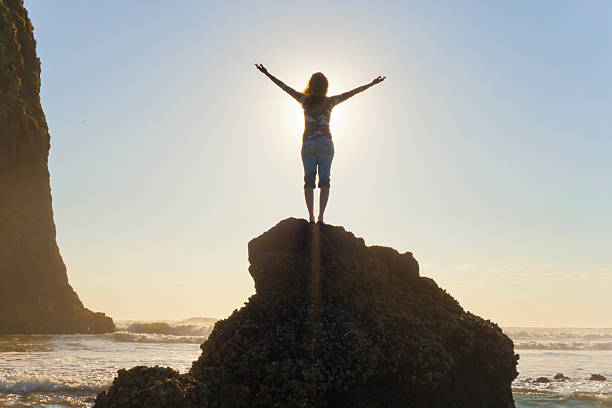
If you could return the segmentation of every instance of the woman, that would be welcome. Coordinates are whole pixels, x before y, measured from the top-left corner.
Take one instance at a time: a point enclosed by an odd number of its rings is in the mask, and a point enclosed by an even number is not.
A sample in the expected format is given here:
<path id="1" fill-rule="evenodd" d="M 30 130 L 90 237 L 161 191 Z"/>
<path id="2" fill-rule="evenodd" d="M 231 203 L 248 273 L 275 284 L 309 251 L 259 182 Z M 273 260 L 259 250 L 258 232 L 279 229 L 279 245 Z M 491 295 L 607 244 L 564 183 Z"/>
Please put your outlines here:
<path id="1" fill-rule="evenodd" d="M 315 182 L 318 167 L 320 195 L 318 223 L 323 223 L 323 215 L 329 196 L 331 163 L 334 155 L 334 148 L 329 127 L 331 112 L 334 106 L 346 100 L 352 96 L 367 89 L 372 86 L 383 81 L 385 77 L 379 76 L 369 83 L 344 93 L 330 97 L 326 96 L 328 88 L 328 79 L 320 72 L 314 73 L 311 77 L 303 94 L 288 86 L 268 72 L 262 64 L 254 64 L 258 69 L 267 76 L 277 85 L 300 103 L 304 109 L 305 125 L 301 153 L 304 169 L 304 183 L 305 199 L 310 222 L 314 223 L 313 205 Z"/>

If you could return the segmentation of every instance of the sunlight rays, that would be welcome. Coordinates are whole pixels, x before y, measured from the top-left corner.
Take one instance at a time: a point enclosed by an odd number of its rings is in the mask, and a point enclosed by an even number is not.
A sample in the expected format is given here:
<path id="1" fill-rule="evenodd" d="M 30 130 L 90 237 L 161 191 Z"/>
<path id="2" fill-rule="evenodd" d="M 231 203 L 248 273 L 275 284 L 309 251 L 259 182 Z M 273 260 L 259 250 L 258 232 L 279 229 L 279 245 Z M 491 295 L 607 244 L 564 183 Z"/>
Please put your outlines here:
<path id="1" fill-rule="evenodd" d="M 317 341 L 316 337 L 312 334 L 322 322 L 321 309 L 321 249 L 319 225 L 311 226 L 311 247 L 310 294 L 309 323 L 308 331 L 311 332 L 311 346 L 316 346 Z"/>

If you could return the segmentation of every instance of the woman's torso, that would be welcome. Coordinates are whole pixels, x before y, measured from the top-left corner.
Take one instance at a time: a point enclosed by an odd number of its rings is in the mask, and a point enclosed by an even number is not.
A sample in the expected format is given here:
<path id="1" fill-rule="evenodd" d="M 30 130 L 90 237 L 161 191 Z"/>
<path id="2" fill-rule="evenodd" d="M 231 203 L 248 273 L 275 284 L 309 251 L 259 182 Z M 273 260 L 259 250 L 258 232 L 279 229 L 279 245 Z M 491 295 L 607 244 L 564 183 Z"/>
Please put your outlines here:
<path id="1" fill-rule="evenodd" d="M 302 104 L 304 111 L 305 127 L 304 125 L 303 141 L 320 138 L 322 137 L 331 139 L 331 134 L 329 126 L 330 119 L 333 106 L 332 99 L 325 96 L 320 103 L 311 106 L 305 100 Z"/>

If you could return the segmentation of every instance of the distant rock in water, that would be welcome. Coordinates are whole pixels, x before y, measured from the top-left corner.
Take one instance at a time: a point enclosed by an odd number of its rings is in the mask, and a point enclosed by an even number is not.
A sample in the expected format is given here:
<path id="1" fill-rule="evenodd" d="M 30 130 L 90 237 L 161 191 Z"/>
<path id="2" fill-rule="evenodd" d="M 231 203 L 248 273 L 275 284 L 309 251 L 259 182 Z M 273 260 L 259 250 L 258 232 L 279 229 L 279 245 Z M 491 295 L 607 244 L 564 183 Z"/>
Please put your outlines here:
<path id="1" fill-rule="evenodd" d="M 549 378 L 545 377 L 539 377 L 534 380 L 533 379 L 533 383 L 548 383 L 552 381 Z"/>
<path id="2" fill-rule="evenodd" d="M 607 380 L 606 377 L 600 374 L 592 374 L 589 380 L 594 381 L 605 381 Z"/>
<path id="3" fill-rule="evenodd" d="M 312 225 L 304 220 L 287 219 L 249 243 L 249 271 L 255 282 L 256 292 L 245 306 L 226 319 L 217 322 L 210 336 L 202 345 L 202 354 L 186 375 L 166 368 L 134 368 L 120 373 L 109 390 L 97 396 L 95 408 L 168 406 L 177 407 L 332 407 L 336 408 L 421 407 L 459 408 L 464 407 L 493 408 L 514 407 L 511 384 L 517 373 L 512 341 L 494 324 L 464 311 L 457 302 L 431 279 L 419 276 L 419 265 L 410 253 L 401 254 L 390 248 L 365 245 L 364 241 L 341 227 Z M 170 393 L 165 393 L 164 383 L 169 383 Z"/>
<path id="4" fill-rule="evenodd" d="M 65 266 L 60 255 L 56 240 L 49 181 L 48 160 L 50 137 L 39 97 L 40 85 L 40 62 L 36 55 L 33 28 L 21 0 L 0 0 L 0 334 L 15 333 L 97 333 L 114 331 L 113 320 L 102 313 L 95 313 L 85 308 L 68 282 Z"/>
<path id="5" fill-rule="evenodd" d="M 561 381 L 569 380 L 570 378 L 561 373 L 557 373 L 553 378 L 556 380 Z"/>

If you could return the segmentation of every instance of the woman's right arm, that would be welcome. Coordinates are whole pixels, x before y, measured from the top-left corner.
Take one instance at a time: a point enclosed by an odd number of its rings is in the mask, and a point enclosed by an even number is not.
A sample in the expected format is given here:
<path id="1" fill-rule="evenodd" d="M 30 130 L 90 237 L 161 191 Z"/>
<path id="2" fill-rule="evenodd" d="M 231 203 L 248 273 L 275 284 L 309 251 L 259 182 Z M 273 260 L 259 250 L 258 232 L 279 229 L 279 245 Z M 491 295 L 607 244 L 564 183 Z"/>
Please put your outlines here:
<path id="1" fill-rule="evenodd" d="M 302 103 L 304 98 L 304 94 L 300 93 L 284 83 L 280 80 L 269 73 L 265 67 L 261 64 L 255 64 L 256 68 L 266 75 L 269 79 L 295 99 L 300 103 Z"/>

